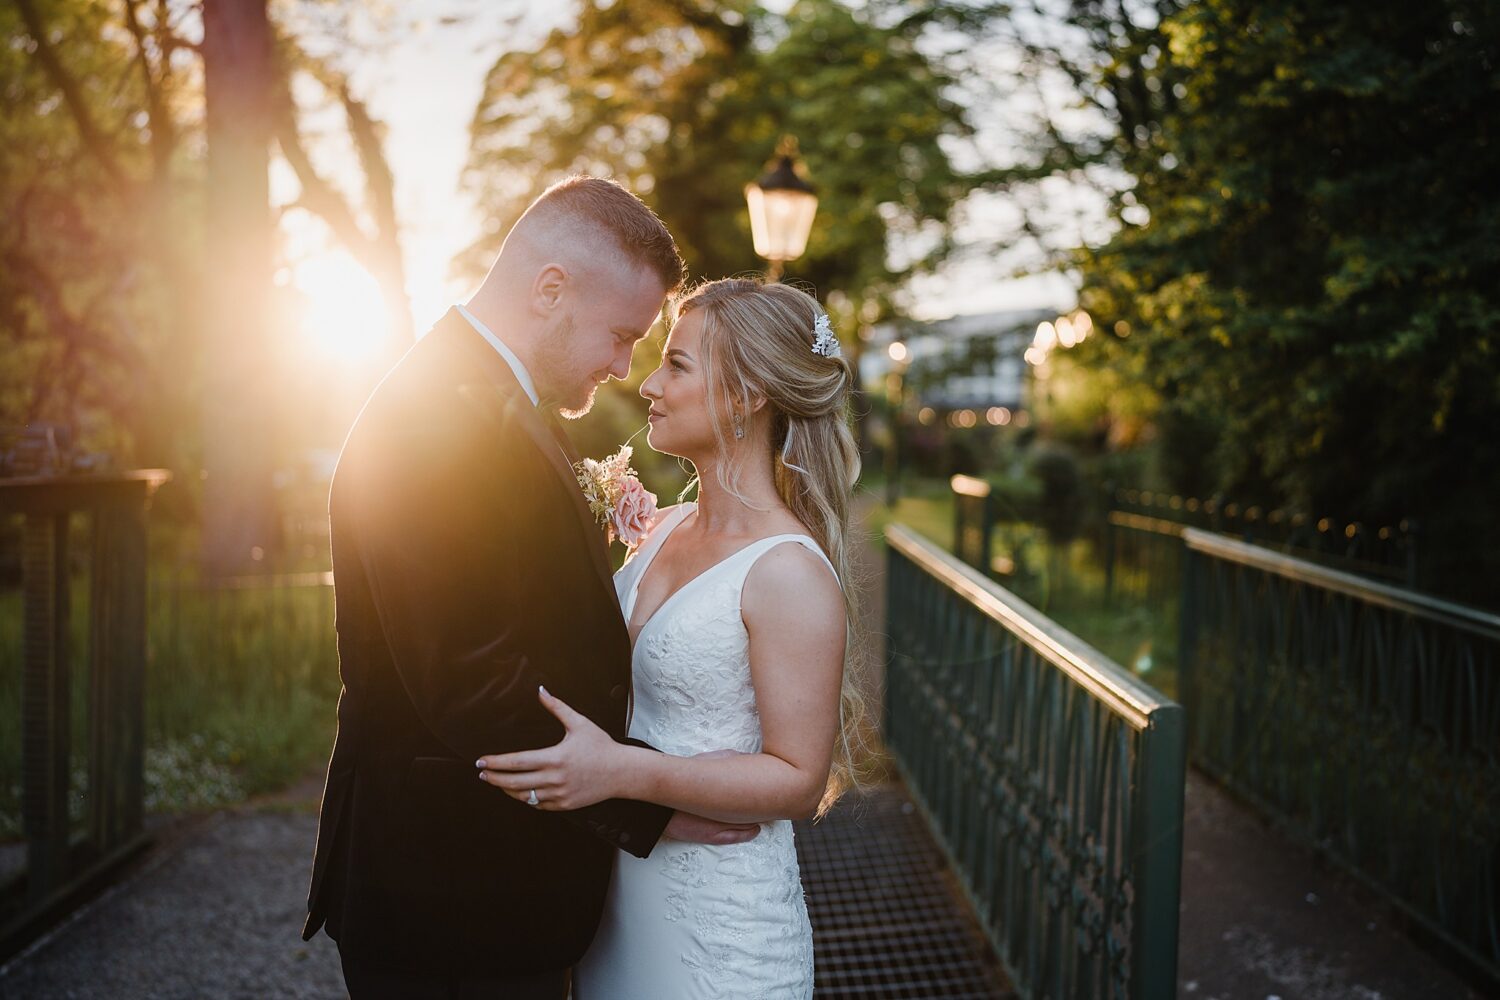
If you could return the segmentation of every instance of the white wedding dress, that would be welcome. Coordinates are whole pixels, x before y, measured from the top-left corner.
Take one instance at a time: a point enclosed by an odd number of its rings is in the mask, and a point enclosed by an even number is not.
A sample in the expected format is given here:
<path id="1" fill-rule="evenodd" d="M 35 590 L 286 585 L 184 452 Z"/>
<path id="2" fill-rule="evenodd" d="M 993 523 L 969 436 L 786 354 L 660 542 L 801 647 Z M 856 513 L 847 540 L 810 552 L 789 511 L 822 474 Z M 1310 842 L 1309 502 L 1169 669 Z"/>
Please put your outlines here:
<path id="1" fill-rule="evenodd" d="M 787 1000 L 812 997 L 813 943 L 789 820 L 762 823 L 758 836 L 744 844 L 719 847 L 662 839 L 646 860 L 619 853 L 599 933 L 574 973 L 573 1000 L 686 1000 L 700 998 Z M 749 666 L 748 639 L 740 608 L 741 589 L 752 566 L 761 555 L 780 544 L 797 542 L 823 556 L 815 541 L 804 535 L 782 534 L 758 540 L 704 571 L 670 596 L 641 628 L 633 648 L 634 705 L 629 734 L 668 754 L 685 756 L 721 749 L 752 753 L 762 750 L 762 737 Z M 631 620 L 640 581 L 669 533 L 696 508 L 692 503 L 667 510 L 633 559 L 616 574 L 615 583 L 625 618 Z"/>

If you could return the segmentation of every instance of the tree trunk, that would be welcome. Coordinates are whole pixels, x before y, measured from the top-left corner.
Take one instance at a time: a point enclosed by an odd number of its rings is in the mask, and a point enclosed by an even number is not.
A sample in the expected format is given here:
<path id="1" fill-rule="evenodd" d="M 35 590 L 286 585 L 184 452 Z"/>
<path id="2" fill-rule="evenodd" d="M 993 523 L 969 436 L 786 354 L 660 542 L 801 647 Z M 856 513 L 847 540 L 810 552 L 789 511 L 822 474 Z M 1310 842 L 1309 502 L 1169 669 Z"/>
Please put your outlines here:
<path id="1" fill-rule="evenodd" d="M 272 47 L 266 0 L 205 0 L 203 45 L 208 145 L 206 262 L 207 270 L 202 327 L 205 343 L 204 477 L 202 553 L 205 571 L 216 576 L 246 572 L 275 549 L 278 519 L 272 487 L 273 439 L 269 407 L 271 370 L 269 317 L 272 259 L 272 218 L 269 207 L 268 173 L 273 85 Z"/>

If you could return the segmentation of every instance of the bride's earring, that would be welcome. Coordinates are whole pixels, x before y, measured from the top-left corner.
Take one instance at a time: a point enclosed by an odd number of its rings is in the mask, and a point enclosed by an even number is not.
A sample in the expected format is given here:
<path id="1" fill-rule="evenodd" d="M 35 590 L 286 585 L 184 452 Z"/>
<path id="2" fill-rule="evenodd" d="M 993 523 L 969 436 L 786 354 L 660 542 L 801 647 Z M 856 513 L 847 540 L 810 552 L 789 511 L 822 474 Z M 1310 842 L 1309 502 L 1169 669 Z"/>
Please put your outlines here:
<path id="1" fill-rule="evenodd" d="M 736 441 L 744 438 L 744 429 L 741 416 L 736 412 L 733 417 L 733 431 Z"/>

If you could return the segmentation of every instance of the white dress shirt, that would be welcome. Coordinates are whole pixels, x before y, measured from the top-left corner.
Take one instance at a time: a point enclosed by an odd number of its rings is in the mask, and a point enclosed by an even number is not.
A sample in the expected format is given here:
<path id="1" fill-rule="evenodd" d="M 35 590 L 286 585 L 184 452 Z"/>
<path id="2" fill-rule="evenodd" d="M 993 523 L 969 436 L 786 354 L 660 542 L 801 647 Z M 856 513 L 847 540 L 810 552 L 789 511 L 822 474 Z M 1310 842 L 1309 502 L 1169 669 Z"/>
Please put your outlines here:
<path id="1" fill-rule="evenodd" d="M 494 347 L 510 367 L 522 388 L 535 406 L 539 404 L 539 398 L 529 373 L 517 355 L 496 335 L 484 324 L 475 317 L 462 305 L 455 305 L 457 310 L 490 345 Z"/>

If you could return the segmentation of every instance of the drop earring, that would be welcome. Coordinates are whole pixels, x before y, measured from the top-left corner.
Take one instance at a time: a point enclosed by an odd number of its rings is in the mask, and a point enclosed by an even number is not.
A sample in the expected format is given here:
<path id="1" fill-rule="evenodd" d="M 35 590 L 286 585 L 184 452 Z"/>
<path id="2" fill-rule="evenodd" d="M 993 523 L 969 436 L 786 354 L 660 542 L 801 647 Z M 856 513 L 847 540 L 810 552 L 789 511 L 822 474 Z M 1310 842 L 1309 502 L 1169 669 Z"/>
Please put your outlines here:
<path id="1" fill-rule="evenodd" d="M 744 429 L 741 417 L 737 412 L 733 417 L 733 432 L 736 440 L 741 440 L 744 436 Z"/>

